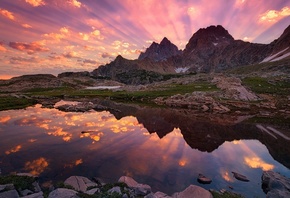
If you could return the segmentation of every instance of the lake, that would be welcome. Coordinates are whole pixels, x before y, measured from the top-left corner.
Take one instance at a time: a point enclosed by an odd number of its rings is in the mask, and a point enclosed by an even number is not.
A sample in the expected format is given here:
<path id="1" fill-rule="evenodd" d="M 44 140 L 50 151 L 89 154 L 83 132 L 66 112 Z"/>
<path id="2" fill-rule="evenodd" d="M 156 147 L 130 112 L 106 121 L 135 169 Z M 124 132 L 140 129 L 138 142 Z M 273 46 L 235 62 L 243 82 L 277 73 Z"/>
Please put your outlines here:
<path id="1" fill-rule="evenodd" d="M 191 184 L 195 184 L 207 189 L 225 189 L 240 193 L 247 197 L 266 197 L 261 187 L 261 176 L 263 171 L 272 170 L 290 178 L 290 148 L 284 148 L 290 142 L 289 138 L 290 130 L 286 126 L 281 127 L 250 122 L 248 116 L 230 116 L 219 114 L 199 114 L 189 110 L 179 109 L 143 107 L 136 105 L 110 104 L 112 108 L 108 111 L 91 111 L 83 113 L 71 112 L 63 112 L 53 108 L 43 108 L 39 105 L 25 109 L 4 111 L 0 112 L 0 166 L 3 175 L 13 172 L 29 172 L 40 176 L 40 182 L 44 184 L 62 181 L 72 175 L 81 175 L 89 178 L 96 177 L 102 178 L 106 182 L 115 182 L 123 175 L 131 176 L 140 183 L 145 183 L 151 186 L 154 192 L 161 191 L 170 195 L 177 191 L 181 191 Z M 212 184 L 201 184 L 197 182 L 197 177 L 200 173 L 212 179 Z M 247 176 L 250 182 L 237 181 L 232 174 L 232 170 Z"/>

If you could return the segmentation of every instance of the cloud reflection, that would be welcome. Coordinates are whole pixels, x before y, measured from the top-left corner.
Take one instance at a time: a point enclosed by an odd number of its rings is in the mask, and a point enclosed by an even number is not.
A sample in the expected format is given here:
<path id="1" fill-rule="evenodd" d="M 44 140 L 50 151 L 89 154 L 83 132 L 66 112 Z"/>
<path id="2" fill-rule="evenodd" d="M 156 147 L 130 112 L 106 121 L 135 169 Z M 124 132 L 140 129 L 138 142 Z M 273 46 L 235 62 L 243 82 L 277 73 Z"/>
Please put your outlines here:
<path id="1" fill-rule="evenodd" d="M 36 175 L 36 176 L 41 174 L 41 173 L 45 171 L 45 170 L 48 166 L 49 164 L 47 160 L 45 158 L 41 157 L 42 158 L 39 158 L 35 160 L 26 162 L 25 164 L 25 168 L 24 168 L 25 170 L 30 172 L 31 174 Z"/>
<path id="2" fill-rule="evenodd" d="M 252 168 L 260 168 L 264 171 L 267 171 L 272 170 L 276 167 L 274 165 L 270 164 L 267 163 L 262 160 L 261 158 L 257 157 L 244 157 L 244 160 L 247 165 Z"/>
<path id="3" fill-rule="evenodd" d="M 8 155 L 12 153 L 17 153 L 15 152 L 21 151 L 19 150 L 23 147 L 20 145 L 18 145 L 16 146 L 11 149 L 6 151 L 5 154 Z"/>

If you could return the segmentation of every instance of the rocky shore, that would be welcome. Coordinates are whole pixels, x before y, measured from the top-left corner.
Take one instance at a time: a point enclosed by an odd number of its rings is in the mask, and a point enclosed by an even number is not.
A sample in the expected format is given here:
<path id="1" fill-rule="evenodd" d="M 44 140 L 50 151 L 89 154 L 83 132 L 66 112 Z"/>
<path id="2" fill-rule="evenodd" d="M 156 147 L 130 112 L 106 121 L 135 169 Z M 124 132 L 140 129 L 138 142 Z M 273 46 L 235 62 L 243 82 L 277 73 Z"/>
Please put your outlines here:
<path id="1" fill-rule="evenodd" d="M 133 198 L 137 197 L 152 198 L 194 198 L 233 197 L 243 197 L 243 196 L 223 189 L 219 191 L 211 190 L 207 190 L 199 186 L 194 185 L 190 185 L 182 191 L 174 193 L 171 196 L 159 191 L 153 192 L 150 186 L 146 184 L 139 183 L 132 178 L 127 176 L 121 176 L 116 183 L 105 183 L 100 179 L 95 177 L 91 179 L 81 176 L 72 176 L 68 178 L 60 185 L 60 184 L 56 187 L 51 185 L 51 186 L 43 188 L 40 187 L 37 177 L 28 173 L 19 173 L 15 175 L 5 176 L 0 176 L 0 198 L 17 198 L 21 197 L 28 198 L 41 198 L 45 197 L 52 198 L 95 198 L 108 197 Z M 264 171 L 261 178 L 262 182 L 262 187 L 267 197 L 279 197 L 283 198 L 290 197 L 290 179 L 283 176 L 278 173 L 271 171 Z M 236 179 L 247 182 L 245 176 L 235 173 L 234 174 Z M 27 188 L 23 190 L 23 183 Z"/>

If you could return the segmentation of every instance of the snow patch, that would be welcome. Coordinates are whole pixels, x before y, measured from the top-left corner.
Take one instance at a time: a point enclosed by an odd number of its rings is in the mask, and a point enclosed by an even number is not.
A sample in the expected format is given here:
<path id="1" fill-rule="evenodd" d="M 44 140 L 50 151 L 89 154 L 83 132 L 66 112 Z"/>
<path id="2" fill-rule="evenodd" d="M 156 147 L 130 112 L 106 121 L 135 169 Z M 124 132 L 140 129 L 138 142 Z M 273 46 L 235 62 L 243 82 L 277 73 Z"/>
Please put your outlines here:
<path id="1" fill-rule="evenodd" d="M 184 68 L 180 67 L 179 68 L 175 68 L 175 72 L 178 73 L 184 73 L 190 68 L 186 67 Z"/>
<path id="2" fill-rule="evenodd" d="M 272 61 L 270 62 L 280 60 L 284 58 L 285 57 L 286 57 L 290 54 L 288 53 L 287 52 L 288 55 L 284 54 L 286 55 L 283 55 L 283 58 L 278 57 L 276 57 L 288 49 L 290 47 L 287 47 L 287 48 L 273 55 L 267 57 L 261 62 L 259 63 L 262 63 L 267 62 Z"/>
<path id="3" fill-rule="evenodd" d="M 290 52 L 289 52 L 285 54 L 276 58 L 273 59 L 269 62 L 273 62 L 276 61 L 281 60 L 286 57 L 289 56 L 290 56 Z"/>
<path id="4" fill-rule="evenodd" d="M 219 43 L 213 43 L 215 42 L 211 43 L 215 46 L 219 45 L 217 44 Z"/>

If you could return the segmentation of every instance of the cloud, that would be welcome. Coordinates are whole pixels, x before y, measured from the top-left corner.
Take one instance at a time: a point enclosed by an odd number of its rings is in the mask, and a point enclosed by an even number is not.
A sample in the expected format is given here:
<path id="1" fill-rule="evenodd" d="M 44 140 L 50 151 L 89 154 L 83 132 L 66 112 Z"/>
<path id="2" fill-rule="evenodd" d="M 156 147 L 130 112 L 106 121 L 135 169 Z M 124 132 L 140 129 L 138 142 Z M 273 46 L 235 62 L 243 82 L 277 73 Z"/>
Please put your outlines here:
<path id="1" fill-rule="evenodd" d="M 276 22 L 287 16 L 290 16 L 290 8 L 286 6 L 287 7 L 283 7 L 280 11 L 278 10 L 268 10 L 268 11 L 264 13 L 259 16 L 259 22 L 264 22 L 268 23 L 266 22 L 272 23 Z"/>
<path id="2" fill-rule="evenodd" d="M 0 51 L 4 52 L 8 50 L 4 47 L 3 43 L 0 42 Z"/>
<path id="3" fill-rule="evenodd" d="M 32 26 L 28 24 L 22 24 L 22 27 L 27 28 L 32 28 Z"/>
<path id="4" fill-rule="evenodd" d="M 20 145 L 18 145 L 13 148 L 4 152 L 6 153 L 4 154 L 8 155 L 12 153 L 17 153 L 15 152 L 21 151 L 19 150 L 23 147 Z"/>
<path id="5" fill-rule="evenodd" d="M 96 65 L 98 62 L 94 60 L 90 59 L 83 59 L 83 63 L 86 64 L 91 64 Z"/>
<path id="6" fill-rule="evenodd" d="M 30 173 L 34 175 L 38 175 L 42 173 L 47 167 L 49 164 L 47 160 L 45 158 L 41 157 L 42 158 L 39 158 L 35 160 L 30 162 L 31 161 L 26 162 L 25 165 L 25 170 L 30 171 Z"/>
<path id="7" fill-rule="evenodd" d="M 50 39 L 57 41 L 61 41 L 59 40 L 63 39 L 70 34 L 70 32 L 68 28 L 67 27 L 63 27 L 58 31 L 61 33 L 53 33 L 43 34 L 43 36 L 49 39 Z"/>
<path id="8" fill-rule="evenodd" d="M 70 4 L 75 7 L 76 7 L 80 8 L 82 4 L 82 3 L 77 0 L 70 0 L 69 3 Z"/>
<path id="9" fill-rule="evenodd" d="M 45 52 L 49 51 L 49 48 L 45 47 L 43 43 L 44 42 L 34 42 L 30 43 L 16 42 L 9 42 L 9 46 L 14 49 L 16 49 L 20 51 L 24 51 L 28 53 L 29 54 L 33 54 L 37 52 Z"/>
<path id="10" fill-rule="evenodd" d="M 21 57 L 11 57 L 9 61 L 11 65 L 12 64 L 20 64 L 31 63 L 35 63 L 39 62 L 38 58 L 36 57 L 27 58 Z"/>
<path id="11" fill-rule="evenodd" d="M 104 40 L 104 36 L 102 36 L 100 30 L 93 30 L 95 31 L 91 32 L 91 35 L 94 37 L 98 38 L 100 40 Z"/>
<path id="12" fill-rule="evenodd" d="M 66 58 L 80 58 L 79 54 L 77 52 L 73 51 L 65 53 L 62 55 Z"/>
<path id="13" fill-rule="evenodd" d="M 104 53 L 100 53 L 100 55 L 102 58 L 106 58 L 113 59 L 114 57 L 114 56 L 107 52 L 102 52 Z"/>
<path id="14" fill-rule="evenodd" d="M 33 7 L 37 7 L 40 6 L 45 5 L 45 2 L 42 0 L 25 0 L 25 2 L 33 6 Z"/>
<path id="15" fill-rule="evenodd" d="M 9 11 L 4 9 L 0 9 L 0 14 L 5 17 L 11 20 L 15 20 L 15 18 L 12 12 Z"/>

